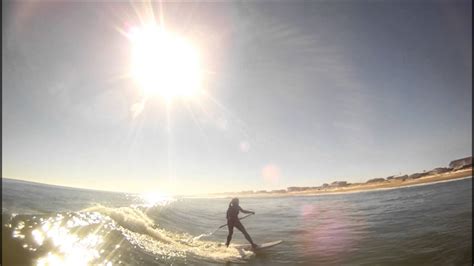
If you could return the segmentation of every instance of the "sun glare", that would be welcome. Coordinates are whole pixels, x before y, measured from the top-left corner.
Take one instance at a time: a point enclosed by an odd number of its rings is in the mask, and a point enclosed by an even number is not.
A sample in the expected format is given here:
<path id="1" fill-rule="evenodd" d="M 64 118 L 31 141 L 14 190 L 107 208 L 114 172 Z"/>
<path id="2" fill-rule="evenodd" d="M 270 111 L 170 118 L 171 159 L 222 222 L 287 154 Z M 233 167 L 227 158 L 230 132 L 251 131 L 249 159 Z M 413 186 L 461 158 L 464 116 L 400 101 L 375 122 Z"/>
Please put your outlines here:
<path id="1" fill-rule="evenodd" d="M 198 52 L 186 39 L 166 31 L 158 26 L 151 25 L 139 28 L 132 28 L 129 32 L 129 38 L 132 43 L 132 74 L 147 97 L 155 95 L 160 95 L 169 101 L 177 97 L 190 97 L 196 95 L 199 90 L 201 81 L 201 72 Z"/>

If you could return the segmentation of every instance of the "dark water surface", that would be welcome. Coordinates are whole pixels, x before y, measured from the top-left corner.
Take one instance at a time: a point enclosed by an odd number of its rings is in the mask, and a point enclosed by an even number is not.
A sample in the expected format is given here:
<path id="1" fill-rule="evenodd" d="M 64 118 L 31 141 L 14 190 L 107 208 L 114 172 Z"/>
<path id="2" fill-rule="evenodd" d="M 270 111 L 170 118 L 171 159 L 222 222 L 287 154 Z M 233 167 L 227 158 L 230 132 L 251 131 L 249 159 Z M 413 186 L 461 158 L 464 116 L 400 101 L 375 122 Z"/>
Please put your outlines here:
<path id="1" fill-rule="evenodd" d="M 241 198 L 241 207 L 255 211 L 256 215 L 248 217 L 242 222 L 257 243 L 282 239 L 283 243 L 258 254 L 232 247 L 226 249 L 222 244 L 226 237 L 226 227 L 209 236 L 198 236 L 213 231 L 225 222 L 225 213 L 229 199 L 182 198 L 178 199 L 161 197 L 142 198 L 137 195 L 104 192 L 66 188 L 2 179 L 2 237 L 3 265 L 149 265 L 153 264 L 168 265 L 190 264 L 195 265 L 242 263 L 256 265 L 300 264 L 305 265 L 472 265 L 472 177 L 455 181 L 396 189 L 347 194 L 297 197 Z M 241 244 L 246 242 L 241 233 L 236 229 L 232 243 Z"/>

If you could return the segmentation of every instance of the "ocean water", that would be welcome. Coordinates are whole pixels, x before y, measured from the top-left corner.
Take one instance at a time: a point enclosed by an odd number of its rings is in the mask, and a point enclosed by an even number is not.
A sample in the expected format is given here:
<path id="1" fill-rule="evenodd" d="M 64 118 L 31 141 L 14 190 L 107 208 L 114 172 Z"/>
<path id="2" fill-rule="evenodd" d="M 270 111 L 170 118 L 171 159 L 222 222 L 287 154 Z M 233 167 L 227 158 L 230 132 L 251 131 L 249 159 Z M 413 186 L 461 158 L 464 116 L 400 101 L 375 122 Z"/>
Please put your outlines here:
<path id="1" fill-rule="evenodd" d="M 188 198 L 142 197 L 138 195 L 95 191 L 51 186 L 6 179 L 2 179 L 2 265 L 217 265 L 221 264 L 282 265 L 472 265 L 472 177 L 454 181 L 399 189 L 334 195 L 260 198 L 241 198 L 241 206 L 257 213 L 241 221 L 256 243 L 260 243 L 283 239 L 282 244 L 257 253 L 223 245 L 228 229 L 223 228 L 210 235 L 206 235 L 225 223 L 225 214 L 230 198 Z M 247 242 L 239 231 L 235 229 L 232 244 L 242 244 Z"/>

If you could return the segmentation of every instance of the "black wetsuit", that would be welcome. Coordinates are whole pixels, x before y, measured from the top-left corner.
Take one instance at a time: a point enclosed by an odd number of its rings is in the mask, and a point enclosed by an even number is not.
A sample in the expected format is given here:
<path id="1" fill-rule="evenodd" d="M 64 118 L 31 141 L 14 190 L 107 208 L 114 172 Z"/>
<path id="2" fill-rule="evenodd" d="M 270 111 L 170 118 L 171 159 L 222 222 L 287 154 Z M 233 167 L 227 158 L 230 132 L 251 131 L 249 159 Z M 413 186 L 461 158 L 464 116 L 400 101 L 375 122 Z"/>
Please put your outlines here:
<path id="1" fill-rule="evenodd" d="M 227 224 L 229 233 L 227 237 L 226 247 L 227 246 L 228 246 L 232 238 L 233 232 L 233 228 L 235 227 L 242 232 L 247 240 L 252 244 L 253 244 L 253 242 L 250 236 L 238 218 L 239 211 L 241 211 L 244 213 L 252 213 L 252 212 L 244 210 L 238 205 L 230 205 L 227 211 Z"/>

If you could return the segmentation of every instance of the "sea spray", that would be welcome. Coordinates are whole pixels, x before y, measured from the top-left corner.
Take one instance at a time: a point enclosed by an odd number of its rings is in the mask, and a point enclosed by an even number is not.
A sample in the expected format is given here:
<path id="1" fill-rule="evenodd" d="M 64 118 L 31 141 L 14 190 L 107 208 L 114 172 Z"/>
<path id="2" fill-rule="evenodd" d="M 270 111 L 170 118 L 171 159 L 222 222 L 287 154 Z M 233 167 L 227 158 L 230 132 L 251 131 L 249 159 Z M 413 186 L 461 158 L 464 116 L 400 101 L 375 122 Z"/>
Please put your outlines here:
<path id="1" fill-rule="evenodd" d="M 203 237 L 208 237 L 214 234 L 217 230 L 216 231 L 208 233 L 202 234 L 193 238 L 192 239 L 193 242 L 199 240 Z"/>
<path id="2" fill-rule="evenodd" d="M 83 212 L 97 212 L 109 217 L 115 222 L 122 227 L 121 231 L 126 238 L 131 244 L 136 245 L 148 252 L 159 255 L 169 257 L 186 257 L 187 252 L 206 260 L 224 262 L 243 262 L 254 255 L 252 251 L 239 250 L 235 248 L 227 248 L 219 243 L 208 241 L 202 241 L 200 238 L 211 235 L 216 232 L 219 228 L 213 232 L 194 237 L 186 233 L 182 234 L 173 233 L 161 228 L 139 208 L 127 207 L 111 208 L 100 205 L 97 205 L 83 210 Z"/>

